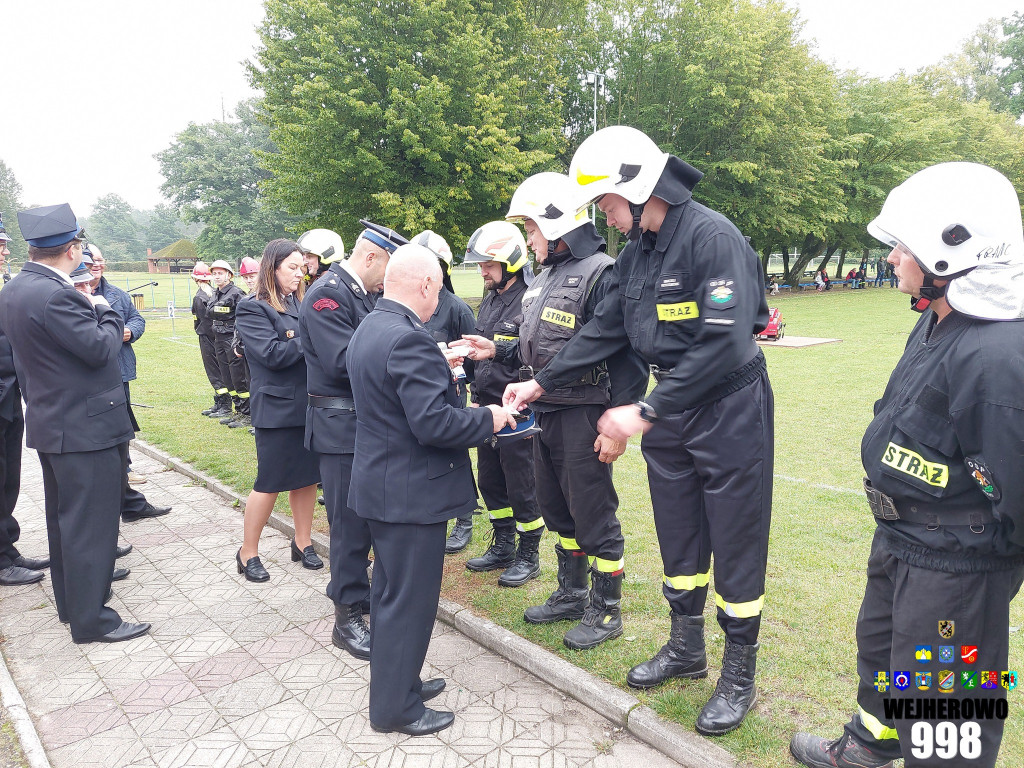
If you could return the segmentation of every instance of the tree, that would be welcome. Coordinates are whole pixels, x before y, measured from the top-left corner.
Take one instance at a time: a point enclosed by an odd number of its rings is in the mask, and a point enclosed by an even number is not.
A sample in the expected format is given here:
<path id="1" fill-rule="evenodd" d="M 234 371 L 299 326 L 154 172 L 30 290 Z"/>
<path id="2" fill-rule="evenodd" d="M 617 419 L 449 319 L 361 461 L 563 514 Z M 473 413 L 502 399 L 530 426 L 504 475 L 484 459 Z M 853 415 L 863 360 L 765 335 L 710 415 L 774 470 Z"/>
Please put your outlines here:
<path id="1" fill-rule="evenodd" d="M 1009 110 L 1009 99 L 1000 82 L 1003 65 L 1001 59 L 1003 55 L 1002 22 L 996 19 L 990 19 L 978 27 L 972 36 L 964 41 L 961 50 L 944 58 L 939 64 L 923 68 L 914 79 L 934 94 L 946 94 L 963 101 L 986 101 L 997 111 Z"/>
<path id="2" fill-rule="evenodd" d="M 1007 100 L 1006 110 L 1016 117 L 1020 117 L 1024 112 L 1024 12 L 1017 12 L 1012 16 L 1003 20 L 1003 29 L 1004 39 L 999 53 L 1008 60 L 999 75 L 999 85 Z"/>
<path id="3" fill-rule="evenodd" d="M 206 226 L 196 240 L 197 251 L 206 260 L 224 259 L 234 263 L 244 256 L 259 257 L 269 240 L 287 235 L 293 225 L 289 218 L 266 203 L 259 186 L 269 178 L 269 173 L 260 167 L 257 155 L 273 156 L 275 149 L 267 127 L 260 123 L 253 102 L 243 102 L 237 106 L 234 120 L 198 124 L 192 123 L 175 137 L 170 147 L 155 155 L 166 181 L 160 188 L 186 222 L 201 222 Z"/>
<path id="4" fill-rule="evenodd" d="M 263 107 L 279 152 L 262 153 L 263 166 L 273 174 L 264 186 L 272 200 L 310 225 L 336 229 L 347 242 L 358 232 L 358 218 L 371 218 L 410 234 L 429 227 L 446 237 L 456 250 L 479 224 L 500 216 L 518 183 L 527 175 L 547 168 L 564 146 L 559 103 L 564 86 L 552 43 L 528 18 L 523 0 L 342 0 L 267 0 L 260 47 L 250 71 L 251 84 L 264 92 Z"/>
<path id="5" fill-rule="evenodd" d="M 108 260 L 139 260 L 145 258 L 145 249 L 139 239 L 139 230 L 133 215 L 135 211 L 129 203 L 115 193 L 110 193 L 99 198 L 93 207 L 93 211 L 86 224 L 86 233 L 89 240 L 99 246 Z"/>
<path id="6" fill-rule="evenodd" d="M 12 239 L 8 244 L 11 255 L 9 261 L 17 260 L 23 262 L 27 259 L 27 244 L 22 238 L 16 215 L 18 210 L 22 207 L 21 198 L 22 188 L 11 169 L 0 158 L 0 216 L 3 222 L 5 230 Z"/>
<path id="7" fill-rule="evenodd" d="M 186 237 L 185 226 L 174 207 L 163 204 L 159 204 L 148 214 L 143 237 L 146 247 L 155 252 L 174 242 Z"/>

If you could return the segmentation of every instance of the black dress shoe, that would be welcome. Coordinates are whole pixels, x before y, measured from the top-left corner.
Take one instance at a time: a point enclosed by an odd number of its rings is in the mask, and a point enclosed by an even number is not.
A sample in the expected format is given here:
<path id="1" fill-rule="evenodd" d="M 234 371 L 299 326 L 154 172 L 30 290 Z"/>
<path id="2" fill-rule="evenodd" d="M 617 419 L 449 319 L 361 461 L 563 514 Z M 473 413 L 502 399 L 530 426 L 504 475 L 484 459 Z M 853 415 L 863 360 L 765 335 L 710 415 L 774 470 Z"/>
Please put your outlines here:
<path id="1" fill-rule="evenodd" d="M 7 586 L 17 586 L 35 583 L 43 579 L 44 575 L 41 571 L 33 570 L 15 565 L 12 565 L 0 570 L 0 585 Z"/>
<path id="2" fill-rule="evenodd" d="M 114 630 L 98 637 L 83 639 L 74 639 L 73 642 L 77 644 L 83 644 L 95 642 L 106 643 L 112 643 L 126 641 L 139 637 L 148 633 L 151 627 L 151 623 L 135 623 L 123 622 Z"/>
<path id="3" fill-rule="evenodd" d="M 442 678 L 435 678 L 421 682 L 421 687 L 420 694 L 421 700 L 425 702 L 439 695 L 446 688 L 446 681 Z"/>
<path id="4" fill-rule="evenodd" d="M 50 557 L 40 558 L 28 558 L 20 555 L 11 563 L 15 566 L 30 570 L 39 571 L 50 567 Z"/>
<path id="5" fill-rule="evenodd" d="M 251 558 L 243 565 L 239 550 L 236 554 L 236 561 L 238 573 L 245 575 L 246 580 L 254 582 L 264 582 L 269 581 L 269 575 L 258 556 Z"/>
<path id="6" fill-rule="evenodd" d="M 372 730 L 382 733 L 396 732 L 411 736 L 421 736 L 433 734 L 451 726 L 454 721 L 455 717 L 453 712 L 426 708 L 424 714 L 417 720 L 406 725 L 390 728 L 380 727 L 370 722 Z"/>
<path id="7" fill-rule="evenodd" d="M 112 575 L 112 581 L 118 581 L 126 579 L 130 573 L 130 569 L 126 568 L 115 568 Z"/>
<path id="8" fill-rule="evenodd" d="M 126 512 L 122 513 L 122 520 L 125 522 L 135 522 L 140 520 L 153 518 L 165 515 L 171 512 L 171 507 L 159 507 L 147 502 L 144 508 L 138 512 Z"/>
<path id="9" fill-rule="evenodd" d="M 291 558 L 292 562 L 296 562 L 301 561 L 304 568 L 314 570 L 320 569 L 324 567 L 324 563 L 316 553 L 312 545 L 308 546 L 301 550 L 297 546 L 294 539 L 291 540 Z"/>
<path id="10" fill-rule="evenodd" d="M 133 551 L 133 545 L 129 544 L 123 547 L 119 545 L 116 548 L 115 559 L 119 559 L 124 557 Z"/>

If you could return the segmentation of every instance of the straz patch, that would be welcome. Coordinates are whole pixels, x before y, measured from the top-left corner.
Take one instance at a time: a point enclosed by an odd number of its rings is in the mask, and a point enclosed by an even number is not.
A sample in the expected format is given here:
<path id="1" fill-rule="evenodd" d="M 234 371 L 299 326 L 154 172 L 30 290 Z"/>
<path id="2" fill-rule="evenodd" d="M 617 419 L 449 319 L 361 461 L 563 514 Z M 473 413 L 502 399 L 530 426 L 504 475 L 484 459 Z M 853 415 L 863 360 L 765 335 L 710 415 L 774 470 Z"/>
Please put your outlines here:
<path id="1" fill-rule="evenodd" d="M 981 462 L 976 459 L 970 458 L 965 458 L 965 464 L 973 479 L 976 481 L 984 495 L 991 500 L 996 501 L 1001 498 L 1001 494 L 998 488 L 994 485 L 993 476 L 989 469 Z"/>
<path id="2" fill-rule="evenodd" d="M 735 305 L 736 301 L 734 289 L 734 280 L 727 278 L 716 278 L 708 282 L 708 290 L 706 304 L 709 308 L 718 309 L 726 309 Z"/>
<path id="3" fill-rule="evenodd" d="M 214 306 L 212 311 L 219 314 L 224 313 L 231 313 L 231 307 L 225 306 Z"/>
<path id="4" fill-rule="evenodd" d="M 695 319 L 699 317 L 699 311 L 696 302 L 684 302 L 668 304 L 656 304 L 658 319 L 662 321 L 674 322 Z"/>
<path id="5" fill-rule="evenodd" d="M 508 342 L 515 341 L 518 337 L 516 336 L 499 334 L 495 334 L 492 341 L 499 342 Z"/>
<path id="6" fill-rule="evenodd" d="M 583 279 L 581 275 L 569 275 L 564 279 L 562 286 L 565 287 L 577 287 L 581 284 Z"/>
<path id="7" fill-rule="evenodd" d="M 549 307 L 544 307 L 541 316 L 541 320 L 552 323 L 559 326 L 571 329 L 576 328 L 576 315 Z"/>
<path id="8" fill-rule="evenodd" d="M 326 309 L 333 311 L 339 307 L 338 303 L 332 299 L 328 298 L 323 298 L 316 301 L 313 305 L 314 310 L 319 311 Z"/>
<path id="9" fill-rule="evenodd" d="M 945 488 L 949 478 L 949 469 L 947 465 L 928 461 L 918 454 L 890 441 L 880 463 L 936 487 Z"/>

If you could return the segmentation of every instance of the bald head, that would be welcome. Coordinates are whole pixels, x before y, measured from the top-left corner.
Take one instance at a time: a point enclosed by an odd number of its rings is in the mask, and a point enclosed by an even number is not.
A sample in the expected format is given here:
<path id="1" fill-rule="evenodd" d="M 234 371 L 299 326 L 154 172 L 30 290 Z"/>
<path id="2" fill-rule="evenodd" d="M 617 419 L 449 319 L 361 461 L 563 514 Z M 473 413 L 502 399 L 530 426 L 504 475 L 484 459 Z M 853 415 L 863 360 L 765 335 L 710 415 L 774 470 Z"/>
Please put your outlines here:
<path id="1" fill-rule="evenodd" d="M 401 245 L 392 255 L 388 263 L 384 279 L 384 297 L 401 302 L 413 310 L 424 323 L 431 317 L 437 306 L 438 296 L 442 283 L 442 272 L 436 255 L 425 247 L 414 244 Z"/>

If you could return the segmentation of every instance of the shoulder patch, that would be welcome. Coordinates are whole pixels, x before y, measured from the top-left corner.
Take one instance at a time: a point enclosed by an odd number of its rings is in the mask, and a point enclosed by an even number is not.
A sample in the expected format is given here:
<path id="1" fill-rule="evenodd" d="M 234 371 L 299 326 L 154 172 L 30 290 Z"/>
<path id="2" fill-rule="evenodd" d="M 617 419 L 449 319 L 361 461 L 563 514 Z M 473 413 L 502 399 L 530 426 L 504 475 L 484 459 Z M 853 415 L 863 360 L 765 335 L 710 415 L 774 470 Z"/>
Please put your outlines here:
<path id="1" fill-rule="evenodd" d="M 726 309 L 735 305 L 734 280 L 727 278 L 716 278 L 708 281 L 707 291 L 706 306 L 713 309 Z"/>
<path id="2" fill-rule="evenodd" d="M 325 309 L 333 311 L 339 307 L 338 303 L 332 299 L 328 298 L 323 298 L 316 301 L 313 305 L 313 309 L 319 312 Z"/>
<path id="3" fill-rule="evenodd" d="M 995 486 L 992 473 L 980 460 L 972 458 L 965 458 L 964 462 L 972 477 L 978 484 L 983 494 L 990 500 L 997 501 L 1002 497 L 999 489 Z"/>

